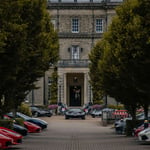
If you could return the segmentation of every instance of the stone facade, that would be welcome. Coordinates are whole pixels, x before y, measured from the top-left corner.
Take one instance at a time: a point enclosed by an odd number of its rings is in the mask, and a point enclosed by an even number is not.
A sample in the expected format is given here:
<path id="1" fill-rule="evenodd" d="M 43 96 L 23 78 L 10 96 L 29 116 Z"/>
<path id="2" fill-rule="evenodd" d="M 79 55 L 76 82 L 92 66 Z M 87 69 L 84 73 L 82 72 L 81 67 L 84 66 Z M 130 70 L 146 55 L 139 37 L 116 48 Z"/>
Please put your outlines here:
<path id="1" fill-rule="evenodd" d="M 58 32 L 60 49 L 59 50 L 60 60 L 58 63 L 58 76 L 59 74 L 58 83 L 58 100 L 70 106 L 81 106 L 86 103 L 92 100 L 92 93 L 91 88 L 89 82 L 89 76 L 88 74 L 89 70 L 88 66 L 89 62 L 89 58 L 88 56 L 91 50 L 97 41 L 100 40 L 104 32 L 108 30 L 108 25 L 110 24 L 112 19 L 115 14 L 115 8 L 122 3 L 122 0 L 97 0 L 97 2 L 85 0 L 75 1 L 72 0 L 65 2 L 65 0 L 58 1 L 54 0 L 50 0 L 52 1 L 48 1 L 48 5 L 47 9 L 51 17 L 51 20 L 55 28 Z M 38 94 L 38 97 L 35 95 L 36 102 L 40 103 L 39 102 L 38 98 L 45 102 L 48 100 L 47 91 L 47 79 L 50 73 L 46 73 L 44 79 L 41 79 L 44 83 L 41 88 L 41 95 L 45 98 L 41 98 Z"/>

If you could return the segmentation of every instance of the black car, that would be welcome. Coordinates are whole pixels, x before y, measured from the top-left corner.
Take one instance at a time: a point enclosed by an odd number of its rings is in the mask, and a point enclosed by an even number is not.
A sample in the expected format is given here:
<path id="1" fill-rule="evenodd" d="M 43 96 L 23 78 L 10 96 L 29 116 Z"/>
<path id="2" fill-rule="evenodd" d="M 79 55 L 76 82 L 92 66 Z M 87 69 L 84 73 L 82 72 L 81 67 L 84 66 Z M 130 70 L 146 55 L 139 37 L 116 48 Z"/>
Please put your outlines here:
<path id="1" fill-rule="evenodd" d="M 85 116 L 86 114 L 82 109 L 78 108 L 72 108 L 68 109 L 65 113 L 65 119 L 74 118 L 78 118 L 85 119 Z"/>
<path id="2" fill-rule="evenodd" d="M 43 129 L 47 128 L 48 123 L 45 121 L 41 119 L 37 118 L 33 118 L 19 112 L 17 112 L 16 115 L 16 117 L 24 119 L 26 121 L 28 121 L 35 124 L 39 126 Z M 7 115 L 12 118 L 13 118 L 13 113 L 11 112 L 12 113 L 8 113 Z"/>
<path id="3" fill-rule="evenodd" d="M 13 123 L 13 130 L 17 132 L 18 134 L 19 132 L 22 136 L 26 136 L 28 133 L 28 132 L 27 128 L 24 127 L 20 125 Z"/>
<path id="4" fill-rule="evenodd" d="M 35 106 L 30 106 L 31 110 L 33 116 L 36 117 L 44 116 L 51 117 L 52 115 L 52 111 L 50 110 L 45 110 L 41 108 L 39 108 Z"/>

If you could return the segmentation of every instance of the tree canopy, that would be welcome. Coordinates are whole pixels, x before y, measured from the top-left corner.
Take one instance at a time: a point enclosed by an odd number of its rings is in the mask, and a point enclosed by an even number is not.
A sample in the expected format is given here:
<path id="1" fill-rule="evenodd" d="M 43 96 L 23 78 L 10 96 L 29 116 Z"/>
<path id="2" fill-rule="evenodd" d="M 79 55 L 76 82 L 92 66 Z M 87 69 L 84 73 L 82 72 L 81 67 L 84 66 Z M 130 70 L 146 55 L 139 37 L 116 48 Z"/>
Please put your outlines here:
<path id="1" fill-rule="evenodd" d="M 150 89 L 149 85 L 150 79 L 149 81 L 150 72 L 148 68 L 150 67 L 150 53 L 149 49 L 150 45 L 150 24 L 148 17 L 150 17 L 150 9 L 149 11 L 150 3 L 148 0 L 126 0 L 123 4 L 116 9 L 116 15 L 113 19 L 108 31 L 104 34 L 103 39 L 105 42 L 103 48 L 103 56 L 97 61 L 99 65 L 96 72 L 99 72 L 100 77 L 99 83 L 98 83 L 102 91 L 113 97 L 118 101 L 122 102 L 135 118 L 135 112 L 136 108 L 140 105 L 145 106 L 146 111 L 150 103 Z"/>
<path id="2" fill-rule="evenodd" d="M 0 18 L 1 22 L 0 27 L 0 83 L 1 81 L 0 88 L 0 109 L 4 109 L 5 105 L 7 110 L 9 105 L 11 107 L 16 107 L 22 102 L 26 95 L 28 91 L 35 88 L 34 82 L 44 75 L 45 71 L 49 69 L 49 65 L 55 63 L 58 59 L 58 39 L 57 34 L 54 29 L 50 21 L 50 17 L 47 11 L 46 6 L 46 0 L 13 0 L 15 1 L 9 0 L 0 0 Z"/>

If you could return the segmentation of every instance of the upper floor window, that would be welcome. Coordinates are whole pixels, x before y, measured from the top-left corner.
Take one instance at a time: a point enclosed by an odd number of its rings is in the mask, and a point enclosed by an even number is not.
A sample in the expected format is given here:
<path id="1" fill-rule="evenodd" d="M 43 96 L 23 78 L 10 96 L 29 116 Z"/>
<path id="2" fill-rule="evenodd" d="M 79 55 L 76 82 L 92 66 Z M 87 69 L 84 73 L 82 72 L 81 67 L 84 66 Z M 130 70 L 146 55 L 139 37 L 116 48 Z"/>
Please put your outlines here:
<path id="1" fill-rule="evenodd" d="M 71 51 L 71 59 L 79 59 L 80 58 L 80 54 L 79 47 L 77 46 L 72 46 Z"/>
<path id="2" fill-rule="evenodd" d="M 103 31 L 103 19 L 96 19 L 96 32 L 98 33 L 102 33 Z"/>
<path id="3" fill-rule="evenodd" d="M 73 20 L 72 18 L 72 33 L 78 33 L 79 31 L 79 19 L 78 18 L 74 18 Z"/>

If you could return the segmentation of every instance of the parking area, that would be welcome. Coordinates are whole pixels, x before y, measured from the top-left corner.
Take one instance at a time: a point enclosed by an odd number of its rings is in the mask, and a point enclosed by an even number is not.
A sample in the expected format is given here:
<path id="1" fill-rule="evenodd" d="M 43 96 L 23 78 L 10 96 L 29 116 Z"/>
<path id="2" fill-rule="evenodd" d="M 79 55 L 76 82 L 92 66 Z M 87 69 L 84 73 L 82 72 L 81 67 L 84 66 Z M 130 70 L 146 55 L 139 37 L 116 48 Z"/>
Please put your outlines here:
<path id="1" fill-rule="evenodd" d="M 75 119 L 71 119 L 67 120 L 66 121 L 64 116 L 54 116 L 50 117 L 44 117 L 40 118 L 48 122 L 48 128 L 44 130 L 40 133 L 34 133 L 30 134 L 23 139 L 23 144 L 13 147 L 13 149 L 28 150 L 148 150 L 150 149 L 150 145 L 141 145 L 137 142 L 135 138 L 131 137 L 127 137 L 123 135 L 116 135 L 114 131 L 111 127 L 112 126 L 107 126 L 105 127 L 101 125 L 101 121 L 100 118 L 92 118 L 91 116 L 87 116 L 85 120 Z"/>

